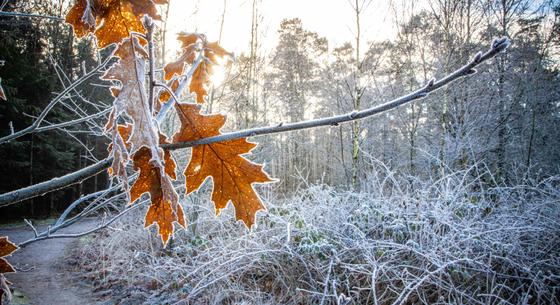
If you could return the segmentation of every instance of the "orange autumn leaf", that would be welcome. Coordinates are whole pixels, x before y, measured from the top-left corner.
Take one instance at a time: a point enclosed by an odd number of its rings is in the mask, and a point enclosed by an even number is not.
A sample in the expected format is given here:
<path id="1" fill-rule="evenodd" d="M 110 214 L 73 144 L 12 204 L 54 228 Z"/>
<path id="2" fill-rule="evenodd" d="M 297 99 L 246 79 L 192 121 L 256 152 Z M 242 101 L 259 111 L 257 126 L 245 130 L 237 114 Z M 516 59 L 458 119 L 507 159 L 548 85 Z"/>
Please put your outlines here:
<path id="1" fill-rule="evenodd" d="M 1 78 L 0 81 L 0 100 L 8 101 L 7 100 L 7 99 L 5 95 L 4 91 L 1 85 Z"/>
<path id="2" fill-rule="evenodd" d="M 133 203 L 145 193 L 149 193 L 151 197 L 151 204 L 146 215 L 145 227 L 157 224 L 163 242 L 166 244 L 173 233 L 173 222 L 185 227 L 184 214 L 178 202 L 178 196 L 172 185 L 172 179 L 176 179 L 175 169 L 176 165 L 169 152 L 165 152 L 159 148 L 160 144 L 167 143 L 165 137 L 159 133 L 148 105 L 148 99 L 145 88 L 145 59 L 147 55 L 144 48 L 138 39 L 125 39 L 114 54 L 120 58 L 101 78 L 105 80 L 117 80 L 120 84 L 113 87 L 116 95 L 111 116 L 106 126 L 112 132 L 113 140 L 110 149 L 110 155 L 114 158 L 109 173 L 117 176 L 126 183 L 127 179 L 126 168 L 131 155 L 135 171 L 140 171 L 140 175 L 128 192 L 125 186 L 130 202 Z M 134 124 L 117 125 L 116 120 L 124 114 L 131 119 Z"/>
<path id="3" fill-rule="evenodd" d="M 7 294 L 8 302 L 10 302 L 11 296 L 10 291 L 8 286 L 9 282 L 7 282 L 4 276 L 4 273 L 11 273 L 16 271 L 11 264 L 4 259 L 18 249 L 18 247 L 9 241 L 7 237 L 0 237 L 0 304 L 2 304 L 2 299 L 5 293 Z"/>
<path id="4" fill-rule="evenodd" d="M 133 127 L 129 124 L 127 125 L 118 125 L 116 129 L 111 128 L 113 133 L 112 136 L 112 142 L 110 143 L 108 148 L 109 154 L 113 159 L 112 163 L 108 170 L 108 175 L 118 177 L 123 183 L 123 187 L 127 196 L 127 199 L 130 200 L 130 192 L 128 182 L 128 175 L 126 167 L 130 159 L 128 151 L 131 145 L 127 145 L 126 142 L 129 138 Z M 115 120 L 111 117 L 114 115 L 114 110 L 111 114 L 108 124 L 113 124 Z"/>
<path id="5" fill-rule="evenodd" d="M 146 215 L 145 222 L 145 228 L 155 224 L 159 227 L 158 231 L 165 246 L 174 232 L 173 223 L 176 222 L 185 229 L 185 221 L 183 209 L 179 203 L 178 195 L 174 189 L 170 177 L 175 177 L 175 163 L 170 157 L 166 158 L 165 167 L 162 169 L 157 163 L 152 160 L 150 149 L 143 147 L 133 156 L 134 166 L 135 170 L 140 171 L 140 175 L 130 190 L 131 196 L 131 203 L 135 202 L 143 193 L 149 193 L 151 197 L 151 204 Z"/>
<path id="6" fill-rule="evenodd" d="M 181 33 L 178 35 L 178 39 L 182 44 L 183 53 L 176 61 L 169 63 L 164 66 L 164 79 L 168 81 L 172 80 L 173 76 L 178 75 L 182 75 L 184 72 L 184 68 L 185 64 L 193 64 L 194 60 L 196 56 L 197 42 L 199 41 L 200 35 L 192 33 L 191 34 Z M 171 98 L 171 94 L 166 90 L 161 90 L 159 97 L 159 102 L 164 103 Z M 179 83 L 177 79 L 174 79 L 168 86 L 174 91 L 178 89 Z"/>
<path id="7" fill-rule="evenodd" d="M 193 64 L 196 56 L 197 46 L 197 42 L 202 40 L 204 37 L 200 35 L 193 33 L 188 34 L 184 33 L 180 33 L 178 36 L 178 40 L 182 43 L 182 48 L 183 52 L 181 56 L 175 61 L 167 64 L 164 68 L 164 77 L 166 81 L 171 80 L 174 75 L 183 75 L 184 64 Z"/>
<path id="8" fill-rule="evenodd" d="M 128 151 L 126 147 L 125 141 L 122 136 L 118 131 L 114 131 L 112 142 L 109 147 L 109 154 L 113 159 L 112 163 L 108 170 L 109 175 L 118 177 L 123 183 L 124 188 L 126 193 L 129 194 L 128 183 L 128 174 L 126 170 L 126 166 L 130 158 Z"/>
<path id="9" fill-rule="evenodd" d="M 8 256 L 18 249 L 19 248 L 8 240 L 8 237 L 0 237 L 0 274 L 7 273 L 15 272 L 15 270 L 4 258 Z"/>
<path id="10" fill-rule="evenodd" d="M 77 0 L 70 10 L 66 17 L 66 22 L 72 25 L 75 33 L 78 38 L 82 37 L 92 32 L 97 38 L 99 47 L 103 48 L 113 43 L 119 43 L 125 38 L 129 37 L 132 32 L 146 33 L 141 21 L 142 16 L 147 15 L 155 19 L 160 19 L 156 8 L 156 4 L 167 4 L 166 0 Z"/>
<path id="11" fill-rule="evenodd" d="M 178 203 L 178 196 L 172 187 L 171 180 L 176 180 L 176 164 L 172 156 L 170 151 L 164 151 L 164 173 L 162 176 L 160 164 L 152 159 L 150 149 L 143 147 L 132 157 L 135 170 L 140 171 L 140 176 L 135 182 L 130 190 L 126 189 L 124 190 L 130 193 L 129 200 L 131 204 L 141 197 L 143 193 L 150 193 L 151 197 L 151 205 L 146 215 L 145 226 L 148 227 L 153 224 L 157 224 L 159 228 L 159 233 L 165 245 L 169 241 L 169 236 L 173 234 L 173 222 L 178 222 L 181 226 L 185 227 L 184 214 L 182 208 Z M 128 159 L 119 159 L 117 162 L 117 158 L 121 153 L 119 148 L 113 155 L 114 160 L 110 170 L 110 174 L 119 175 L 120 171 L 125 171 L 123 181 L 128 180 L 126 174 L 126 166 Z M 130 149 L 131 144 L 128 141 L 134 126 L 130 124 L 117 126 L 118 134 L 114 139 L 122 139 L 125 146 L 124 154 L 126 154 L 126 149 Z M 165 136 L 160 133 L 160 144 L 168 144 Z M 117 149 L 114 141 L 108 148 L 113 151 Z"/>
<path id="12" fill-rule="evenodd" d="M 263 183 L 272 182 L 271 178 L 263 171 L 263 167 L 248 160 L 243 155 L 248 153 L 257 145 L 244 139 L 239 139 L 193 147 L 191 159 L 185 171 L 187 194 L 191 193 L 198 189 L 208 177 L 212 178 L 214 187 L 212 194 L 212 199 L 215 203 L 217 214 L 231 201 L 235 207 L 236 219 L 244 222 L 246 226 L 251 227 L 255 222 L 255 216 L 257 211 L 264 209 L 262 202 L 253 188 L 253 183 Z M 173 138 L 173 143 L 189 141 L 220 135 L 220 130 L 225 123 L 226 117 L 222 115 L 202 115 L 196 105 L 176 103 L 176 107 L 181 123 L 181 129 Z"/>
<path id="13" fill-rule="evenodd" d="M 210 73 L 208 65 L 204 61 L 199 64 L 198 68 L 194 71 L 189 88 L 190 92 L 196 94 L 196 103 L 202 104 L 205 102 L 204 97 L 207 96 L 209 87 Z"/>
<path id="14" fill-rule="evenodd" d="M 179 82 L 177 79 L 173 79 L 173 76 L 178 75 L 184 75 L 184 68 L 186 64 L 193 65 L 196 56 L 197 46 L 197 42 L 200 41 L 203 36 L 193 33 L 188 34 L 184 33 L 180 33 L 178 36 L 178 40 L 181 41 L 183 53 L 176 61 L 166 64 L 164 68 L 164 79 L 168 81 L 172 80 L 169 86 L 174 92 L 179 86 Z M 161 90 L 159 97 L 159 102 L 164 103 L 171 98 L 171 94 L 166 90 Z"/>
<path id="15" fill-rule="evenodd" d="M 228 52 L 220 46 L 219 46 L 217 42 L 212 42 L 214 43 L 209 43 L 204 46 L 204 55 L 205 59 L 199 64 L 198 68 L 194 71 L 191 82 L 189 88 L 191 93 L 195 93 L 197 97 L 196 98 L 197 103 L 202 104 L 204 103 L 204 97 L 207 96 L 209 89 L 211 85 L 211 78 L 213 66 L 219 64 L 218 59 L 228 56 L 232 56 L 232 54 Z"/>
<path id="16" fill-rule="evenodd" d="M 166 150 L 165 149 L 164 153 L 164 157 L 165 171 L 166 173 L 171 179 L 176 180 L 176 164 L 172 156 L 170 151 Z M 124 141 L 127 149 L 130 149 L 130 144 L 129 140 L 133 127 L 130 123 L 125 125 L 117 125 L 118 132 L 120 136 Z M 165 135 L 159 133 L 159 144 L 167 144 L 169 143 Z"/>
<path id="17" fill-rule="evenodd" d="M 201 51 L 203 58 L 193 72 L 189 86 L 190 92 L 196 94 L 196 101 L 200 104 L 204 103 L 204 97 L 208 94 L 208 90 L 211 85 L 211 78 L 213 67 L 220 64 L 220 58 L 233 57 L 232 53 L 228 52 L 220 46 L 216 42 L 208 43 L 205 36 L 200 34 L 188 34 L 182 33 L 177 37 L 182 44 L 183 53 L 177 60 L 168 64 L 164 68 L 164 76 L 165 80 L 171 80 L 176 75 L 185 75 L 185 66 L 194 64 L 196 58 Z M 166 102 L 170 97 L 169 93 L 163 92 L 160 96 L 160 102 Z M 177 87 L 178 83 L 175 79 L 170 85 Z"/>

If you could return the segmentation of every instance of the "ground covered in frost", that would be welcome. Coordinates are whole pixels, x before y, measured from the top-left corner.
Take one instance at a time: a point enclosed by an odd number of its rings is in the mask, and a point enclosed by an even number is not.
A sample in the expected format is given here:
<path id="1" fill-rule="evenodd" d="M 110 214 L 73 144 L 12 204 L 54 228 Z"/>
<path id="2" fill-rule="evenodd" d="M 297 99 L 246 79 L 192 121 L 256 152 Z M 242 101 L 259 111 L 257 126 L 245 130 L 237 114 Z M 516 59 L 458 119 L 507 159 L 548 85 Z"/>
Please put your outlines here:
<path id="1" fill-rule="evenodd" d="M 116 224 L 79 249 L 80 264 L 85 271 L 83 275 L 95 284 L 99 295 L 110 297 L 109 304 L 438 304 L 560 304 L 560 176 L 537 181 L 526 181 L 515 186 L 487 187 L 468 171 L 454 173 L 436 181 L 416 181 L 389 173 L 371 178 L 361 192 L 348 192 L 321 185 L 309 185 L 288 196 L 266 195 L 268 212 L 259 214 L 257 227 L 250 232 L 240 223 L 235 222 L 230 208 L 215 218 L 213 206 L 204 192 L 190 197 L 183 202 L 188 214 L 189 228 L 178 234 L 168 249 L 163 250 L 155 234 L 143 230 L 143 215 L 139 212 Z"/>

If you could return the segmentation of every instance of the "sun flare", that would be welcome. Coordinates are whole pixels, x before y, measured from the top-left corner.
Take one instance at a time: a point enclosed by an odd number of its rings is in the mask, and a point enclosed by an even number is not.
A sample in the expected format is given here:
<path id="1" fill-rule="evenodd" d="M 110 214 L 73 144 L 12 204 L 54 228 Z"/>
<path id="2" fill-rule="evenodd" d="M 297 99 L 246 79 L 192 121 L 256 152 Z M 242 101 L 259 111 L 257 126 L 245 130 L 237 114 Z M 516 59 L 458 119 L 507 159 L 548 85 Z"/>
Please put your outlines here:
<path id="1" fill-rule="evenodd" d="M 225 80 L 226 79 L 228 70 L 227 65 L 228 59 L 223 57 L 218 57 L 217 64 L 212 69 L 212 73 L 210 77 L 213 86 L 220 86 Z"/>

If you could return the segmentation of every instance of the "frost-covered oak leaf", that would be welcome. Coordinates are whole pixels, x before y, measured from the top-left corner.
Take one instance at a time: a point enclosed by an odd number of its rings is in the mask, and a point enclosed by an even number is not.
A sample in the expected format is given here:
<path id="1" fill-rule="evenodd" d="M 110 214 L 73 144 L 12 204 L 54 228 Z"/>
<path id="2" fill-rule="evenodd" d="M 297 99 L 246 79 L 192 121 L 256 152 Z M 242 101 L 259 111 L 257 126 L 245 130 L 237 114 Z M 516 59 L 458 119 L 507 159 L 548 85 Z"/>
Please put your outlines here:
<path id="1" fill-rule="evenodd" d="M 114 158 L 109 173 L 118 176 L 126 185 L 128 178 L 126 171 L 126 166 L 132 157 L 135 171 L 140 171 L 139 177 L 129 190 L 129 199 L 132 204 L 145 193 L 149 193 L 151 197 L 151 203 L 146 216 L 145 227 L 157 224 L 162 241 L 166 244 L 173 233 L 173 222 L 185 227 L 184 214 L 178 200 L 178 196 L 173 187 L 172 180 L 176 179 L 175 170 L 176 166 L 169 152 L 165 152 L 158 146 L 167 142 L 165 137 L 159 134 L 158 128 L 154 122 L 148 103 L 148 99 L 145 88 L 145 67 L 147 54 L 139 39 L 125 39 L 114 54 L 120 59 L 102 76 L 102 80 L 119 81 L 113 88 L 113 94 L 117 96 L 114 101 L 113 109 L 105 130 L 112 133 L 113 139 L 110 149 L 110 156 Z M 122 125 L 116 124 L 118 118 L 124 115 L 131 119 L 134 124 Z"/>
<path id="2" fill-rule="evenodd" d="M 113 128 L 114 120 L 114 110 L 110 116 L 109 121 L 106 126 L 106 131 L 111 129 L 112 135 L 112 141 L 108 147 L 109 154 L 113 159 L 111 166 L 107 169 L 110 176 L 117 177 L 124 182 L 123 187 L 127 195 L 127 199 L 130 200 L 130 191 L 128 183 L 128 174 L 126 168 L 127 165 L 130 160 L 130 155 L 128 152 L 131 146 L 130 143 L 127 143 L 133 128 L 131 124 L 121 125 L 122 124 L 117 125 L 117 128 Z"/>
<path id="3" fill-rule="evenodd" d="M 110 117 L 110 121 L 107 125 L 109 128 L 115 126 L 114 120 L 124 114 L 133 120 L 131 137 L 128 142 L 132 143 L 129 153 L 133 154 L 139 149 L 144 146 L 152 149 L 152 155 L 157 156 L 160 154 L 157 152 L 159 140 L 157 128 L 153 122 L 152 115 L 148 103 L 148 97 L 144 88 L 145 80 L 146 62 L 147 54 L 144 48 L 140 45 L 140 40 L 136 38 L 132 40 L 126 38 L 114 54 L 121 59 L 108 69 L 101 79 L 112 81 L 117 81 L 121 84 L 112 87 L 113 93 L 117 96 L 113 103 L 113 109 L 114 113 Z"/>
<path id="4" fill-rule="evenodd" d="M 119 43 L 125 38 L 129 37 L 132 32 L 146 33 L 141 21 L 142 16 L 146 15 L 159 20 L 160 18 L 157 12 L 156 4 L 166 4 L 168 0 L 77 0 L 68 13 L 66 17 L 66 22 L 72 25 L 75 33 L 78 38 L 82 37 L 92 32 L 97 38 L 99 47 L 103 48 L 113 43 Z"/>
<path id="5" fill-rule="evenodd" d="M 129 191 L 130 193 L 129 199 L 131 204 L 141 197 L 145 193 L 149 193 L 151 197 L 151 204 L 145 219 L 145 228 L 157 223 L 162 241 L 166 244 L 173 233 L 173 223 L 176 222 L 185 228 L 184 212 L 178 201 L 178 196 L 172 185 L 172 180 L 176 180 L 176 164 L 170 152 L 164 151 L 164 160 L 163 173 L 160 165 L 152 160 L 150 149 L 143 147 L 134 154 L 132 158 L 135 170 L 140 171 L 140 175 Z M 130 149 L 130 144 L 128 141 L 133 128 L 131 124 L 117 126 L 118 134 L 118 138 L 123 140 L 126 149 Z M 115 154 L 112 169 L 109 173 L 117 174 L 117 170 L 126 170 L 126 162 L 118 163 L 115 170 L 114 166 L 118 154 Z M 159 138 L 161 144 L 167 144 L 168 142 L 165 136 L 161 134 Z M 111 144 L 109 149 L 115 150 L 115 144 Z"/>
<path id="6" fill-rule="evenodd" d="M 1 77 L 0 80 L 0 100 L 2 100 L 7 101 L 7 100 L 6 96 L 2 87 L 1 81 Z"/>
<path id="7" fill-rule="evenodd" d="M 113 159 L 112 163 L 108 170 L 109 175 L 118 177 L 123 183 L 123 187 L 128 199 L 130 199 L 129 191 L 128 179 L 128 175 L 126 167 L 130 159 L 130 156 L 128 152 L 128 148 L 126 144 L 126 140 L 128 139 L 130 131 L 133 127 L 126 125 L 128 126 L 119 125 L 117 129 L 112 129 L 112 141 L 108 148 L 109 154 Z M 123 133 L 127 133 L 123 138 Z"/>
<path id="8" fill-rule="evenodd" d="M 157 223 L 159 233 L 165 246 L 174 231 L 173 223 L 176 222 L 185 229 L 185 221 L 183 209 L 179 203 L 179 198 L 173 187 L 170 177 L 175 178 L 175 163 L 170 157 L 166 159 L 166 163 L 164 169 L 152 160 L 151 154 L 148 148 L 142 147 L 133 157 L 134 166 L 135 170 L 140 171 L 140 175 L 133 185 L 130 191 L 132 204 L 145 193 L 150 193 L 151 204 L 146 215 L 145 222 L 145 228 Z"/>
<path id="9" fill-rule="evenodd" d="M 180 33 L 178 39 L 182 45 L 183 52 L 177 60 L 168 64 L 164 68 L 164 73 L 165 80 L 172 80 L 174 75 L 183 75 L 186 73 L 185 68 L 194 64 L 198 55 L 202 52 L 203 58 L 194 71 L 189 86 L 190 93 L 196 94 L 196 99 L 197 103 L 202 104 L 206 101 L 203 99 L 207 96 L 211 83 L 212 68 L 216 65 L 221 65 L 219 58 L 228 58 L 234 55 L 227 51 L 216 42 L 208 43 L 204 35 L 193 33 Z M 169 93 L 163 91 L 159 98 L 161 102 L 167 101 L 170 97 Z M 178 81 L 174 80 L 170 86 L 174 91 L 178 86 Z"/>
<path id="10" fill-rule="evenodd" d="M 4 258 L 8 256 L 19 248 L 14 244 L 8 240 L 8 237 L 0 237 L 0 304 L 2 304 L 2 299 L 5 293 L 8 295 L 8 299 L 10 299 L 10 293 L 8 283 L 5 279 L 3 274 L 7 273 L 16 272 L 12 265 L 8 263 Z"/>
<path id="11" fill-rule="evenodd" d="M 18 249 L 18 248 L 15 244 L 11 243 L 8 239 L 8 237 L 0 237 L 0 274 L 7 273 L 15 272 L 15 270 L 4 258 L 8 256 Z"/>
<path id="12" fill-rule="evenodd" d="M 213 188 L 212 197 L 218 214 L 231 201 L 235 208 L 236 219 L 244 222 L 246 226 L 251 227 L 255 222 L 255 216 L 257 211 L 264 209 L 261 200 L 253 188 L 253 183 L 265 183 L 274 181 L 263 171 L 263 167 L 250 161 L 243 156 L 256 147 L 256 143 L 251 143 L 244 139 L 239 139 L 193 147 L 190 161 L 184 172 L 186 182 L 187 194 L 191 193 L 198 189 L 207 178 L 211 177 L 213 181 Z M 222 115 L 201 115 L 197 105 L 176 103 L 176 109 L 181 122 L 181 130 L 175 134 L 173 139 L 174 143 L 196 140 L 219 135 L 221 129 L 226 121 L 226 117 Z"/>
<path id="13" fill-rule="evenodd" d="M 170 151 L 166 150 L 165 149 L 164 154 L 165 171 L 170 178 L 174 180 L 176 179 L 176 164 L 174 160 Z M 124 141 L 126 149 L 130 149 L 130 143 L 129 141 L 132 130 L 132 124 L 120 125 L 120 123 L 117 127 L 119 135 Z M 159 138 L 159 144 L 167 144 L 169 143 L 165 135 L 160 133 Z"/>

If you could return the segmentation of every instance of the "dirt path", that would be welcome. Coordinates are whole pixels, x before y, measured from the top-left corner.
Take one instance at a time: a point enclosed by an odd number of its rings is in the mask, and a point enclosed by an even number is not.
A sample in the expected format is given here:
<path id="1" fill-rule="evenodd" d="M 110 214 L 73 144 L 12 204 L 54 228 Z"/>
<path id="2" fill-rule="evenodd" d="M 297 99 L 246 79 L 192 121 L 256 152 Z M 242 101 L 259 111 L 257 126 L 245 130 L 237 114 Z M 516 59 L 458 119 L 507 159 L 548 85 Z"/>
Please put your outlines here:
<path id="1" fill-rule="evenodd" d="M 17 297 L 20 292 L 25 298 L 19 297 L 13 301 L 20 304 L 41 305 L 63 305 L 67 304 L 74 305 L 92 305 L 103 304 L 99 301 L 96 301 L 91 292 L 91 288 L 79 280 L 77 276 L 71 272 L 65 260 L 70 249 L 78 244 L 78 239 L 52 239 L 39 241 L 17 251 L 8 259 L 16 268 L 24 271 L 7 275 L 8 280 L 13 282 Z M 0 228 L 0 236 L 9 236 L 10 240 L 17 243 L 33 237 L 33 233 L 27 226 L 8 228 Z M 86 220 L 56 233 L 73 233 L 82 232 L 94 226 L 94 221 Z M 44 230 L 46 226 L 39 226 L 39 229 Z"/>

